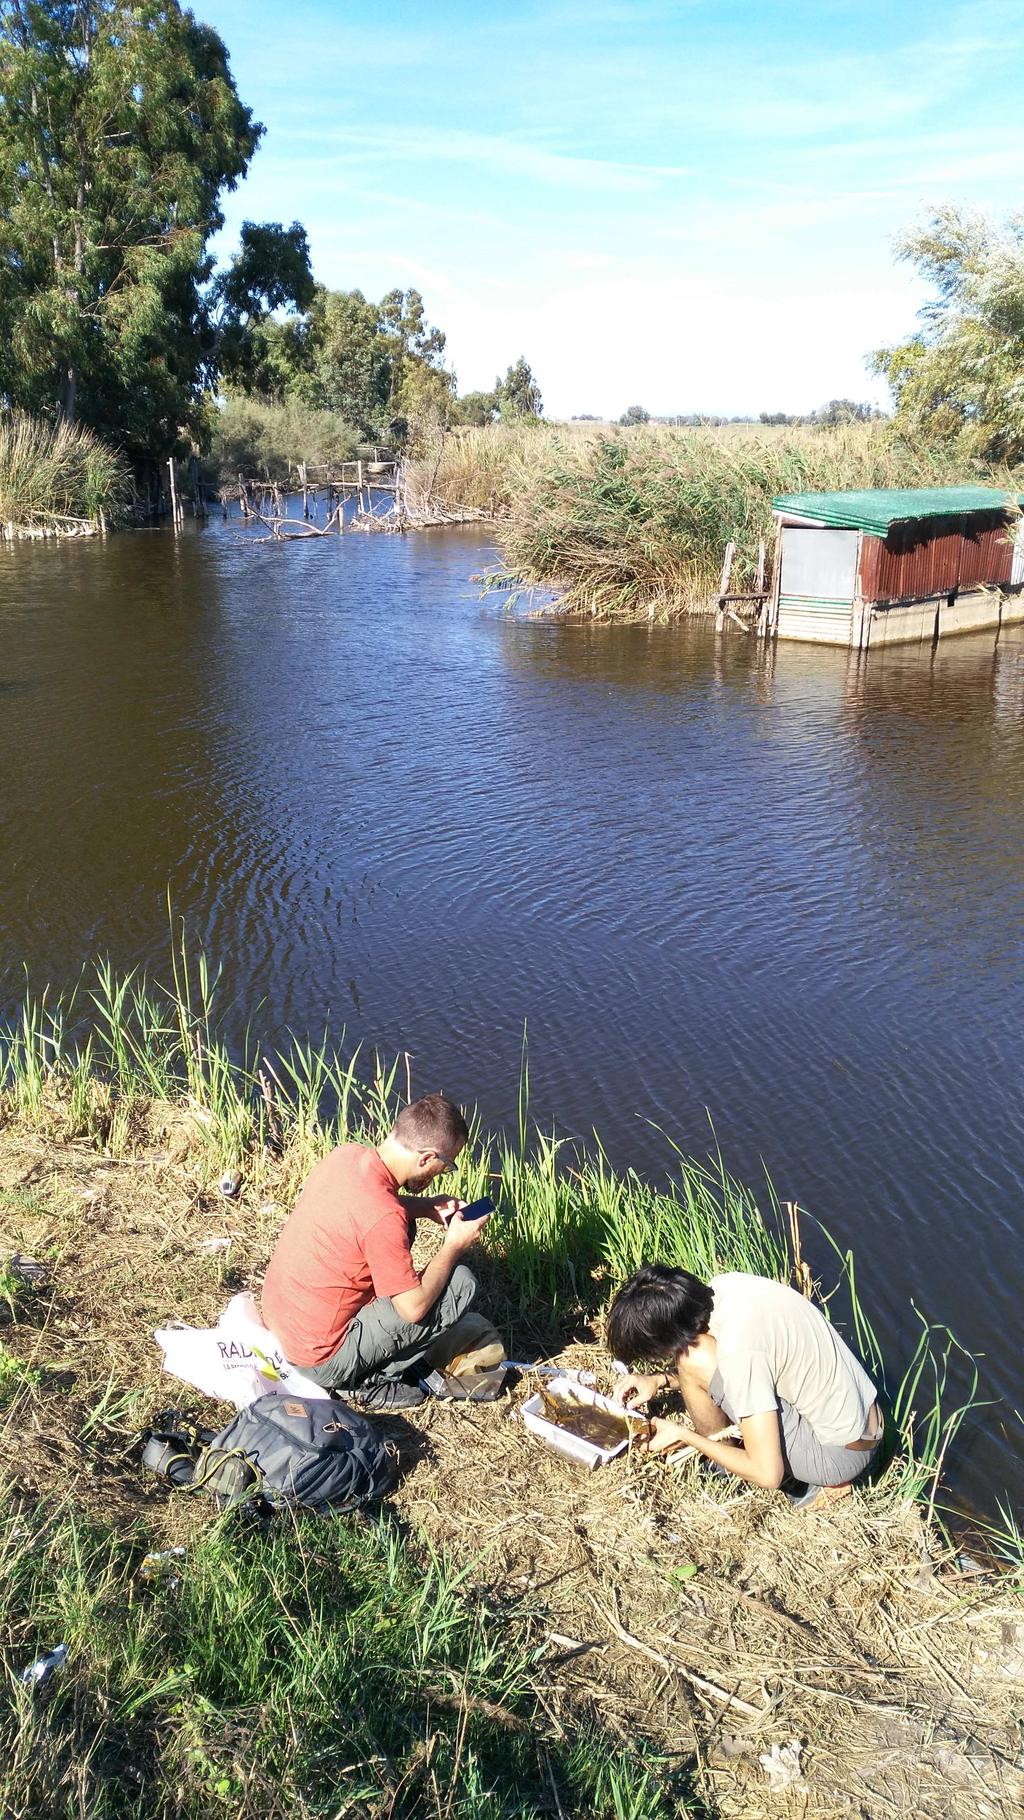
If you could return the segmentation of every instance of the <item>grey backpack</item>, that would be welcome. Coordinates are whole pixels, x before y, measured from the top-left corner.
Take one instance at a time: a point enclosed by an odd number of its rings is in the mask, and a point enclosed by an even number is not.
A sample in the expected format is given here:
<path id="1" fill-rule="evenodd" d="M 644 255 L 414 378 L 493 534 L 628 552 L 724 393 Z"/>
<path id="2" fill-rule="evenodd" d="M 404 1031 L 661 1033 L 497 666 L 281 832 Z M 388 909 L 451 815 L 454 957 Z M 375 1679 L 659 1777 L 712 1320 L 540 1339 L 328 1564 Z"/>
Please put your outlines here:
<path id="1" fill-rule="evenodd" d="M 269 1394 L 258 1399 L 244 1409 L 200 1451 L 195 1465 L 191 1488 L 210 1490 L 224 1505 L 259 1497 L 275 1508 L 298 1506 L 349 1510 L 380 1501 L 393 1485 L 397 1470 L 397 1448 L 384 1440 L 370 1422 L 341 1401 Z"/>

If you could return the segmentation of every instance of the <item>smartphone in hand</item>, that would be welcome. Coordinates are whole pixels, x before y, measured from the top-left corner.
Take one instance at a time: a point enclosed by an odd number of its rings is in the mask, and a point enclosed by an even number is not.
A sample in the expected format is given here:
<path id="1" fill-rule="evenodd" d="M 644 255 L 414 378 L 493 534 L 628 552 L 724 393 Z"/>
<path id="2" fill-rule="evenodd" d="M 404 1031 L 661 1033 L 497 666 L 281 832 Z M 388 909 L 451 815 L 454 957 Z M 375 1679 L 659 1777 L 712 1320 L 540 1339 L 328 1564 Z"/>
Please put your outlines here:
<path id="1" fill-rule="evenodd" d="M 484 1196 L 466 1205 L 456 1217 L 465 1222 L 470 1222 L 479 1220 L 497 1211 L 495 1202 L 488 1197 Z"/>

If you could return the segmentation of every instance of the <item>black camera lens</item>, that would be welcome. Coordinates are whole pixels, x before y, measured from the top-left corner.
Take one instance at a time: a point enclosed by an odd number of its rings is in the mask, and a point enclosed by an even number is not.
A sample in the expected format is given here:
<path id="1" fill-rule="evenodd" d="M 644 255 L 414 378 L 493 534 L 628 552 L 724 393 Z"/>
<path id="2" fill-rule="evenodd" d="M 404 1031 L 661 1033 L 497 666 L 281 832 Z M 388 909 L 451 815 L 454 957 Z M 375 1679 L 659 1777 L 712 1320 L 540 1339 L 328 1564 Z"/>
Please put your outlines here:
<path id="1" fill-rule="evenodd" d="M 190 1485 L 194 1477 L 195 1461 L 191 1455 L 182 1451 L 181 1447 L 165 1437 L 153 1434 L 147 1442 L 142 1455 L 142 1464 L 170 1484 L 180 1487 Z"/>

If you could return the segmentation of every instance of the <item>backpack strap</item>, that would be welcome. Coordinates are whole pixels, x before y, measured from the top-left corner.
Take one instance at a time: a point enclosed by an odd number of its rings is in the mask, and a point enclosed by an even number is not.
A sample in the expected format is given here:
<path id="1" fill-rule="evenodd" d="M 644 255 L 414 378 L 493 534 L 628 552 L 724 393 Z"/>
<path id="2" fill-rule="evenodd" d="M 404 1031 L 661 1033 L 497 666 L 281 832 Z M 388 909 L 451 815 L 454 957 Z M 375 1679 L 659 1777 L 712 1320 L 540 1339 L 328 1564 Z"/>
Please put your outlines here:
<path id="1" fill-rule="evenodd" d="M 188 1487 L 189 1491 L 208 1490 L 226 1505 L 231 1505 L 260 1495 L 265 1477 L 251 1456 L 241 1447 L 226 1449 L 212 1445 L 203 1449 L 197 1461 L 191 1482 Z"/>

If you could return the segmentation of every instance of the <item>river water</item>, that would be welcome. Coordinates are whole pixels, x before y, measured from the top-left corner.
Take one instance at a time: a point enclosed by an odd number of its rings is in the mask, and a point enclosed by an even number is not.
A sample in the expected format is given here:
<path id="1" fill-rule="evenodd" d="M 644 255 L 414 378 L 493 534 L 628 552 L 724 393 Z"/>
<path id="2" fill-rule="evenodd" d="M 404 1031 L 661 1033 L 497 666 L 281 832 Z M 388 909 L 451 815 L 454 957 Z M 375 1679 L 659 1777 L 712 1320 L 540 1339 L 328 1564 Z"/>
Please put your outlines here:
<path id="1" fill-rule="evenodd" d="M 974 1420 L 956 1455 L 957 1486 L 986 1509 L 1003 1490 L 1024 1506 L 1017 1409 L 1024 1409 L 1021 1078 L 1024 1059 L 1024 635 L 1019 630 L 852 658 L 842 651 L 760 644 L 701 625 L 608 629 L 530 620 L 481 604 L 470 578 L 492 555 L 475 532 L 269 544 L 220 521 L 80 543 L 4 547 L 0 555 L 0 1011 L 20 998 L 25 964 L 35 985 L 69 986 L 94 953 L 167 976 L 167 886 L 192 938 L 223 965 L 221 1013 L 236 1038 L 248 1024 L 269 1043 L 324 1031 L 411 1055 L 414 1092 L 440 1087 L 479 1106 L 488 1125 L 513 1123 L 524 1025 L 528 1026 L 533 1113 L 574 1136 L 597 1129 L 613 1160 L 660 1176 L 672 1162 L 660 1125 L 698 1154 L 710 1143 L 709 1113 L 728 1166 L 811 1208 L 857 1257 L 860 1290 L 897 1370 L 919 1330 L 911 1302 L 982 1356 L 982 1393 L 998 1405 Z"/>

